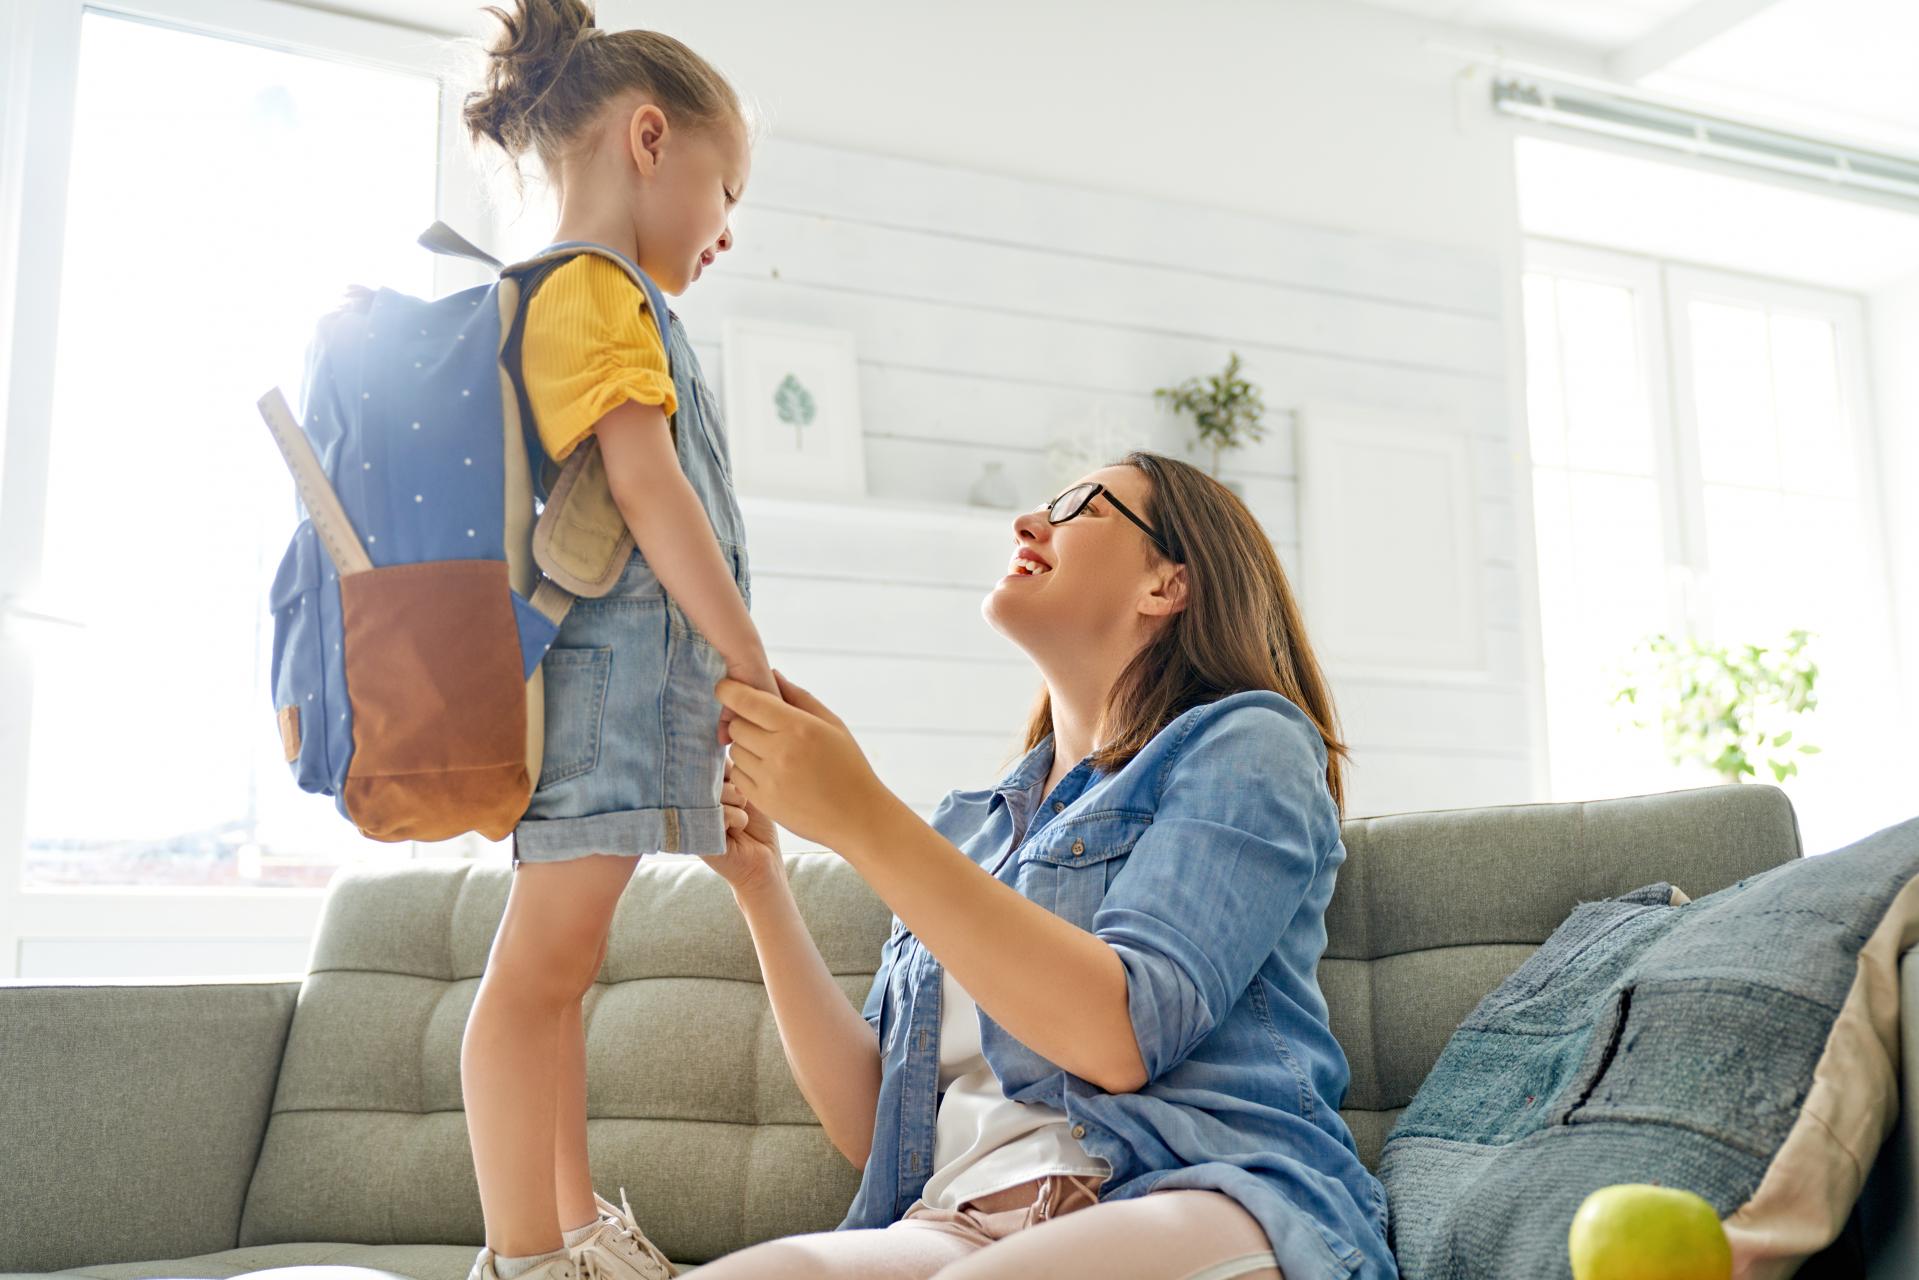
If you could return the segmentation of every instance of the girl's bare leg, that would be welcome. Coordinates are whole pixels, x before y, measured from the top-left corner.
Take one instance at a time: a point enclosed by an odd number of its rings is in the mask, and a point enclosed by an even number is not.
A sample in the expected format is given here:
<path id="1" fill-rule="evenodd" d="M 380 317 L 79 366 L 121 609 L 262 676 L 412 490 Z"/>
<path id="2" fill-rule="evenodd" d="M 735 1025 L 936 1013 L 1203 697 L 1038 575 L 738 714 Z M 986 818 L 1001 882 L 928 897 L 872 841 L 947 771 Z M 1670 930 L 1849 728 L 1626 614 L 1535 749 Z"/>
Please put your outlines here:
<path id="1" fill-rule="evenodd" d="M 554 1182 L 559 1226 L 566 1231 L 594 1222 L 597 1216 L 588 1152 L 586 1059 L 583 1011 L 581 1002 L 574 1002 L 563 1010 L 558 1041 L 554 1171 Z M 601 938 L 595 975 L 604 965 L 608 939 Z"/>
<path id="2" fill-rule="evenodd" d="M 620 894 L 639 859 L 601 855 L 554 863 L 523 862 L 515 873 L 506 909 L 461 1044 L 463 1095 L 489 1247 L 500 1256 L 531 1256 L 555 1251 L 563 1247 L 555 1176 L 558 1141 L 561 1033 L 569 1006 L 577 1022 L 580 1002 L 597 971 L 601 947 Z"/>

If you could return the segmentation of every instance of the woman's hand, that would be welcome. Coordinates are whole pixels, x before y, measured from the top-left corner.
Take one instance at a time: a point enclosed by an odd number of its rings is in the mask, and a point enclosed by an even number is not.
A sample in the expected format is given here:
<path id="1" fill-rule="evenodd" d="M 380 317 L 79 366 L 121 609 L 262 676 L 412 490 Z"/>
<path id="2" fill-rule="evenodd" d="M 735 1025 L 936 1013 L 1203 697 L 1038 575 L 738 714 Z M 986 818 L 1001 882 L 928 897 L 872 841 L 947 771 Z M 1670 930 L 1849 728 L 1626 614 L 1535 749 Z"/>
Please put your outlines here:
<path id="1" fill-rule="evenodd" d="M 785 869 L 774 824 L 765 814 L 748 804 L 735 779 L 731 761 L 726 766 L 721 796 L 726 832 L 726 853 L 704 857 L 704 861 L 727 881 L 737 900 L 744 901 L 785 882 Z"/>
<path id="2" fill-rule="evenodd" d="M 734 714 L 730 723 L 732 768 L 746 801 L 797 835 L 834 849 L 842 846 L 866 822 L 897 801 L 878 778 L 845 724 L 807 691 L 774 672 L 783 701 L 731 679 L 717 685 L 718 700 Z"/>
<path id="3" fill-rule="evenodd" d="M 781 694 L 773 672 L 762 651 L 757 657 L 739 662 L 728 661 L 725 679 L 741 682 L 777 697 Z M 731 744 L 731 723 L 734 717 L 732 710 L 723 706 L 718 726 L 718 741 L 723 747 Z"/>

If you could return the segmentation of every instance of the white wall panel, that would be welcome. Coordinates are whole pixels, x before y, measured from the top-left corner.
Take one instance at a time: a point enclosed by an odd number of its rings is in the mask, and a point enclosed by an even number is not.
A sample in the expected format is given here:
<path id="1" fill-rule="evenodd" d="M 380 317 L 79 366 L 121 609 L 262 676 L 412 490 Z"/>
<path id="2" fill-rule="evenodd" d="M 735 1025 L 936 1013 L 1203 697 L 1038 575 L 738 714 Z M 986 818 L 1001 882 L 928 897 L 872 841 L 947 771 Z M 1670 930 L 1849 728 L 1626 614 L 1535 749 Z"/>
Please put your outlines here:
<path id="1" fill-rule="evenodd" d="M 1355 405 L 1461 451 L 1457 491 L 1468 555 L 1456 587 L 1480 660 L 1448 671 L 1423 661 L 1354 663 L 1329 624 L 1315 631 L 1356 760 L 1350 810 L 1359 813 L 1531 799 L 1531 726 L 1523 686 L 1520 554 L 1497 265 L 1460 251 L 1303 227 L 1250 216 L 776 140 L 762 146 L 737 248 L 680 305 L 714 384 L 721 382 L 720 323 L 737 315 L 851 330 L 858 345 L 869 501 L 859 506 L 748 497 L 757 618 L 777 664 L 852 723 L 881 773 L 914 806 L 928 810 L 947 789 L 989 784 L 1012 752 L 1039 680 L 1021 654 L 982 620 L 978 607 L 1013 550 L 1012 513 L 962 505 L 985 462 L 1000 461 L 1025 500 L 1041 501 L 1059 481 L 1048 451 L 1055 441 L 1098 432 L 1120 444 L 1183 454 L 1182 426 L 1154 402 L 1152 388 L 1215 370 L 1236 350 L 1268 405 L 1266 440 L 1227 457 L 1224 470 L 1260 517 L 1298 589 L 1303 552 L 1298 412 L 1311 404 Z M 1389 543 L 1423 546 L 1432 536 L 1417 517 L 1355 508 L 1346 519 L 1401 522 L 1380 534 Z M 1208 248 L 1200 258 L 1183 251 L 1197 234 Z M 1325 537 L 1346 533 L 1335 514 Z"/>

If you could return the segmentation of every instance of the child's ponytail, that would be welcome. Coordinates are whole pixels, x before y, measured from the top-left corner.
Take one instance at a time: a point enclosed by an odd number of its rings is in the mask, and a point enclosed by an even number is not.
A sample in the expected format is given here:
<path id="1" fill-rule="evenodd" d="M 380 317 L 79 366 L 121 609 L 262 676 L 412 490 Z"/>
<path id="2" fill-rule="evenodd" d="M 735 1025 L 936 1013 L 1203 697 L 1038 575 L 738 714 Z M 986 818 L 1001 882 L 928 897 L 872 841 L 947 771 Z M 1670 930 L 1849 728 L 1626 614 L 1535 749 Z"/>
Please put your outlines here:
<path id="1" fill-rule="evenodd" d="M 499 20 L 503 29 L 499 39 L 489 48 L 483 89 L 467 95 L 463 117 L 475 141 L 487 138 L 515 158 L 536 147 L 534 117 L 580 44 L 599 33 L 593 13 L 582 0 L 513 0 L 510 10 L 489 6 L 485 11 Z"/>
<path id="2" fill-rule="evenodd" d="M 586 0 L 509 0 L 505 7 L 487 7 L 504 29 L 488 52 L 483 88 L 467 95 L 462 116 L 475 142 L 488 138 L 516 161 L 530 151 L 552 170 L 568 142 L 615 96 L 633 89 L 642 92 L 664 111 L 672 124 L 684 127 L 745 120 L 738 96 L 718 71 L 683 43 L 662 33 L 640 30 L 610 32 L 600 29 Z"/>

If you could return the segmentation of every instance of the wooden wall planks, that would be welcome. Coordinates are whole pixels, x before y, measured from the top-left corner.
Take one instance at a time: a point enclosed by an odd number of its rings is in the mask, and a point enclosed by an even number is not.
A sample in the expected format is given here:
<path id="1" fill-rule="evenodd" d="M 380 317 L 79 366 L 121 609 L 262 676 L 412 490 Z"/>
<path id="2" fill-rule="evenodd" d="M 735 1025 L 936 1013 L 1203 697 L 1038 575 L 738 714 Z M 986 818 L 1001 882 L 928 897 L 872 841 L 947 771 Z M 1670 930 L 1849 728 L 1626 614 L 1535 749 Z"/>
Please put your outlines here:
<path id="1" fill-rule="evenodd" d="M 1443 680 L 1378 672 L 1343 678 L 1337 654 L 1326 654 L 1355 761 L 1348 812 L 1359 814 L 1530 800 L 1532 739 L 1521 657 L 1521 585 L 1498 266 L 1451 250 L 1300 226 L 1203 207 L 1094 192 L 780 140 L 762 146 L 735 248 L 679 305 L 714 384 L 720 384 L 720 322 L 735 315 L 850 329 L 858 340 L 869 502 L 855 506 L 747 496 L 756 614 L 778 666 L 839 710 L 860 734 L 881 775 L 926 812 L 947 789 L 990 784 L 1014 749 L 1039 678 L 1018 650 L 984 623 L 978 607 L 1012 552 L 1011 513 L 961 505 L 985 461 L 998 460 L 1036 503 L 1058 484 L 1049 445 L 1077 435 L 1183 453 L 1180 430 L 1153 401 L 1152 388 L 1216 369 L 1236 350 L 1269 406 L 1267 440 L 1226 459 L 1225 476 L 1236 482 L 1294 572 L 1299 543 L 1292 407 L 1316 399 L 1455 413 L 1471 423 L 1489 662 L 1484 674 Z"/>

